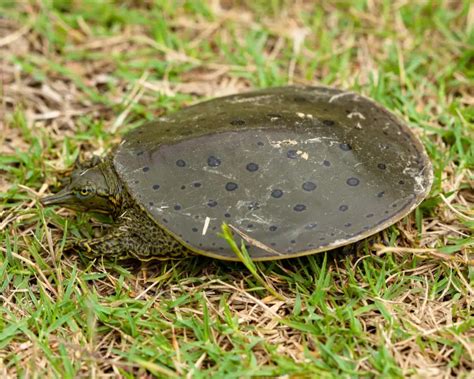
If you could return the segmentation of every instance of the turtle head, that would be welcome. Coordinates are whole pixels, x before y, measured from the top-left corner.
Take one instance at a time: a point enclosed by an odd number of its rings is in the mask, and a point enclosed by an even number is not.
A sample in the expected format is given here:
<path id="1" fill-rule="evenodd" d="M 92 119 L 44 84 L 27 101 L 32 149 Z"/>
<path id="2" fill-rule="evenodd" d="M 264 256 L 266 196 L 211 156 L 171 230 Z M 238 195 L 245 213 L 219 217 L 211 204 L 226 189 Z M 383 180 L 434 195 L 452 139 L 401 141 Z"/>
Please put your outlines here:
<path id="1" fill-rule="evenodd" d="M 115 214 L 119 212 L 121 207 L 121 188 L 118 178 L 109 161 L 102 161 L 94 165 L 82 166 L 74 170 L 71 175 L 70 181 L 62 190 L 55 194 L 44 198 L 40 200 L 44 206 L 59 205 L 72 209 L 83 211 L 87 211 L 110 214 Z"/>

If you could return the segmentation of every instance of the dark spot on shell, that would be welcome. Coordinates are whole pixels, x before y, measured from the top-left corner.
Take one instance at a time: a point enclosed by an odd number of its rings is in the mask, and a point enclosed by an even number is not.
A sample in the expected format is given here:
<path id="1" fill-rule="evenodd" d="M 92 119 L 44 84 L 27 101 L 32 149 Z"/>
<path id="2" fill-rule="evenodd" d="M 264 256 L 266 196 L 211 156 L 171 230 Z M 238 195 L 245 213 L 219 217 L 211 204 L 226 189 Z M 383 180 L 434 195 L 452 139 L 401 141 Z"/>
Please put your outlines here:
<path id="1" fill-rule="evenodd" d="M 291 240 L 290 243 L 295 244 L 296 242 L 296 240 Z"/>
<path id="2" fill-rule="evenodd" d="M 187 188 L 185 187 L 187 186 L 183 185 L 180 187 L 182 191 L 183 190 Z"/>
<path id="3" fill-rule="evenodd" d="M 147 166 L 146 166 L 145 167 L 144 166 L 142 170 L 144 171 L 142 172 L 147 172 L 151 169 Z"/>
<path id="4" fill-rule="evenodd" d="M 349 178 L 348 178 L 346 182 L 349 186 L 358 186 L 360 182 L 361 181 L 357 178 L 353 177 Z"/>
<path id="5" fill-rule="evenodd" d="M 401 185 L 405 184 L 405 181 L 404 180 L 400 180 L 398 183 Z"/>
<path id="6" fill-rule="evenodd" d="M 324 166 L 327 167 L 331 166 L 331 165 L 330 161 L 326 160 L 324 160 L 323 163 Z"/>
<path id="7" fill-rule="evenodd" d="M 306 210 L 306 206 L 303 204 L 297 204 L 293 207 L 294 211 L 298 212 L 302 212 L 302 211 Z"/>
<path id="8" fill-rule="evenodd" d="M 395 204 L 392 204 L 392 208 L 396 208 L 397 206 L 396 202 Z"/>
<path id="9" fill-rule="evenodd" d="M 207 204 L 209 207 L 213 207 L 217 206 L 217 201 L 213 200 L 209 200 Z"/>
<path id="10" fill-rule="evenodd" d="M 168 220 L 165 218 L 164 218 L 162 220 L 164 223 L 168 223 Z"/>
<path id="11" fill-rule="evenodd" d="M 345 151 L 349 151 L 353 149 L 352 148 L 349 144 L 345 143 L 341 143 L 339 146 L 341 150 Z"/>
<path id="12" fill-rule="evenodd" d="M 306 102 L 308 101 L 305 97 L 301 96 L 297 96 L 299 95 L 295 96 L 294 95 L 293 100 L 296 102 Z"/>
<path id="13" fill-rule="evenodd" d="M 253 224 L 249 224 L 248 223 L 247 228 L 252 228 L 255 226 Z"/>
<path id="14" fill-rule="evenodd" d="M 198 229 L 194 227 L 192 229 L 193 232 L 198 232 Z"/>
<path id="15" fill-rule="evenodd" d="M 382 191 L 378 193 L 377 196 L 378 197 L 380 198 L 384 196 L 385 192 L 383 191 Z"/>
<path id="16" fill-rule="evenodd" d="M 226 213 L 225 212 L 224 217 L 229 218 L 231 217 L 231 214 L 230 213 Z"/>
<path id="17" fill-rule="evenodd" d="M 339 205 L 339 210 L 343 212 L 347 211 L 348 210 L 348 206 L 346 205 L 341 205 L 340 207 Z"/>
<path id="18" fill-rule="evenodd" d="M 379 163 L 377 166 L 379 169 L 384 170 L 386 169 L 386 165 L 383 163 Z"/>
<path id="19" fill-rule="evenodd" d="M 139 153 L 138 151 L 136 155 L 139 156 L 143 155 L 145 153 L 143 151 L 139 151 Z"/>
<path id="20" fill-rule="evenodd" d="M 250 172 L 254 172 L 258 170 L 259 168 L 258 164 L 252 162 L 247 164 L 246 169 Z"/>
<path id="21" fill-rule="evenodd" d="M 201 187 L 202 184 L 199 182 L 195 182 L 191 185 L 193 185 L 193 187 L 197 188 Z"/>
<path id="22" fill-rule="evenodd" d="M 303 184 L 302 186 L 303 190 L 310 192 L 315 190 L 317 186 L 315 183 L 309 181 L 304 183 Z"/>
<path id="23" fill-rule="evenodd" d="M 214 156 L 209 156 L 207 161 L 208 165 L 208 166 L 213 167 L 217 167 L 221 164 L 221 160 L 218 158 Z"/>
<path id="24" fill-rule="evenodd" d="M 240 126 L 245 124 L 245 121 L 241 119 L 235 119 L 230 122 L 231 125 L 236 126 Z"/>
<path id="25" fill-rule="evenodd" d="M 368 218 L 370 218 L 374 216 L 374 214 L 372 213 L 370 213 L 365 216 Z"/>
<path id="26" fill-rule="evenodd" d="M 233 191 L 237 189 L 238 187 L 238 185 L 236 183 L 232 182 L 228 182 L 227 184 L 226 182 L 225 189 L 228 191 Z"/>
<path id="27" fill-rule="evenodd" d="M 258 146 L 262 146 L 265 144 L 261 141 L 258 141 L 257 144 Z"/>
<path id="28" fill-rule="evenodd" d="M 323 125 L 330 127 L 335 125 L 335 121 L 326 119 L 327 120 L 324 120 L 322 121 Z"/>
<path id="29" fill-rule="evenodd" d="M 181 209 L 181 205 L 177 204 L 175 205 L 174 206 L 174 210 L 180 210 Z"/>
<path id="30" fill-rule="evenodd" d="M 288 158 L 292 159 L 296 159 L 298 156 L 297 151 L 295 150 L 288 150 L 287 155 Z"/>
<path id="31" fill-rule="evenodd" d="M 224 247 L 219 247 L 219 250 L 224 250 Z"/>
<path id="32" fill-rule="evenodd" d="M 271 196 L 274 198 L 281 198 L 283 195 L 283 191 L 279 189 L 276 189 L 271 192 Z"/>
<path id="33" fill-rule="evenodd" d="M 350 227 L 353 225 L 351 223 L 347 223 L 343 225 L 346 227 Z"/>
<path id="34" fill-rule="evenodd" d="M 181 159 L 180 159 L 176 161 L 176 165 L 179 167 L 185 167 L 186 165 L 185 161 Z"/>
<path id="35" fill-rule="evenodd" d="M 151 206 L 154 206 L 154 202 L 149 202 L 150 207 Z"/>
<path id="36" fill-rule="evenodd" d="M 270 244 L 273 248 L 274 246 L 275 248 L 276 244 L 275 242 L 271 242 Z"/>
<path id="37" fill-rule="evenodd" d="M 139 180 L 135 180 L 134 183 L 134 184 L 138 184 L 139 182 Z"/>
<path id="38" fill-rule="evenodd" d="M 320 241 L 324 241 L 325 239 L 325 237 L 323 237 L 319 238 Z"/>
<path id="39" fill-rule="evenodd" d="M 311 224 L 307 224 L 305 227 L 306 230 L 311 230 L 317 227 L 317 223 L 309 223 Z"/>
<path id="40" fill-rule="evenodd" d="M 199 215 L 195 215 L 194 217 L 195 219 L 199 219 L 201 217 Z"/>
<path id="41" fill-rule="evenodd" d="M 269 230 L 273 232 L 277 230 L 278 229 L 277 226 L 273 225 L 269 227 Z"/>

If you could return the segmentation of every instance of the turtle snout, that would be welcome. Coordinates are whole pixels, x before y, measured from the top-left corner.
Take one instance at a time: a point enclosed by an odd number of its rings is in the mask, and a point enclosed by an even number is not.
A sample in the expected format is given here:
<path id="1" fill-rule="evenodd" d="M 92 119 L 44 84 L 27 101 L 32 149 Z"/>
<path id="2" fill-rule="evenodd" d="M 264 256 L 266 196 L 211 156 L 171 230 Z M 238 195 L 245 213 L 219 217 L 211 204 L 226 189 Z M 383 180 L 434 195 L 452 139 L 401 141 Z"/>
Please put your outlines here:
<path id="1" fill-rule="evenodd" d="M 69 204 L 74 198 L 74 196 L 72 192 L 68 189 L 64 189 L 57 193 L 40 199 L 40 203 L 44 206 L 61 205 Z"/>

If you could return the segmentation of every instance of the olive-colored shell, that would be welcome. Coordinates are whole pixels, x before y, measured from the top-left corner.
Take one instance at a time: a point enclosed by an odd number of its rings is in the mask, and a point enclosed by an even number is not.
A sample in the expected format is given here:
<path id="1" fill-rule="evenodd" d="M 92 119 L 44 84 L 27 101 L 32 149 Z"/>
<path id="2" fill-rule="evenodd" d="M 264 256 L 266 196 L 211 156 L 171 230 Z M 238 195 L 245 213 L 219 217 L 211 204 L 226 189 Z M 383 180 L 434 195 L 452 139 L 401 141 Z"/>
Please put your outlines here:
<path id="1" fill-rule="evenodd" d="M 357 94 L 328 88 L 292 86 L 273 88 L 218 98 L 189 107 L 131 131 L 116 151 L 114 165 L 130 194 L 158 224 L 195 252 L 223 259 L 237 259 L 219 232 L 222 222 L 226 222 L 245 234 L 250 255 L 257 260 L 275 259 L 305 255 L 327 250 L 351 243 L 373 234 L 396 222 L 415 208 L 428 193 L 432 180 L 432 169 L 422 145 L 405 124 L 379 105 Z"/>

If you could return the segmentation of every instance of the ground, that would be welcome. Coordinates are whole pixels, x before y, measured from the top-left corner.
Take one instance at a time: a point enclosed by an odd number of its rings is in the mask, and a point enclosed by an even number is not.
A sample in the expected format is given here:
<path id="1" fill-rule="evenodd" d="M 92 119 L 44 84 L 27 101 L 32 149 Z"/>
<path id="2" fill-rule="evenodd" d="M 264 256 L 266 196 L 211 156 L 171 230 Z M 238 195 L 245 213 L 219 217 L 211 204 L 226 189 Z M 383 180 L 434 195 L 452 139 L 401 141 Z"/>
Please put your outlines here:
<path id="1" fill-rule="evenodd" d="M 0 373 L 1 377 L 133 377 L 242 378 L 254 376 L 308 377 L 471 377 L 474 364 L 473 176 L 474 64 L 474 7 L 471 1 L 286 1 L 282 0 L 248 1 L 98 1 L 8 0 L 0 2 Z M 95 218 L 63 209 L 42 209 L 37 200 L 58 186 L 57 175 L 71 166 L 78 155 L 85 157 L 106 152 L 127 130 L 167 112 L 214 96 L 287 83 L 322 84 L 353 90 L 375 99 L 406 121 L 424 143 L 434 166 L 435 179 L 430 195 L 415 212 L 377 236 L 346 249 L 298 259 L 260 263 L 254 267 L 199 257 L 165 262 L 118 264 L 63 252 L 66 238 L 94 233 L 106 226 Z"/>

